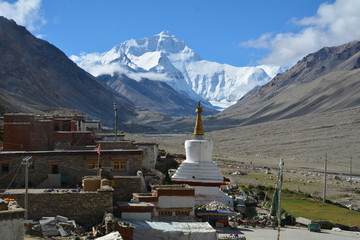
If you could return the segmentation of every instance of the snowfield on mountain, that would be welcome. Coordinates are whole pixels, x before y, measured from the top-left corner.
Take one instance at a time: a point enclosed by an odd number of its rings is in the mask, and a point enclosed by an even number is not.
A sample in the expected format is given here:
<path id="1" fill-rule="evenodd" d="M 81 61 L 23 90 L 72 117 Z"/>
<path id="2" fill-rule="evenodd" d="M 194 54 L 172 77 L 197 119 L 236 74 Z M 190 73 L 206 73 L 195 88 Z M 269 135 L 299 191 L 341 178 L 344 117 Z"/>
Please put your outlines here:
<path id="1" fill-rule="evenodd" d="M 97 77 L 104 74 L 111 75 L 125 75 L 130 78 L 139 81 L 142 79 L 147 79 L 155 81 L 164 81 L 176 91 L 196 101 L 202 101 L 205 106 L 211 107 L 210 102 L 216 109 L 223 109 L 236 103 L 242 96 L 255 87 L 263 85 L 272 79 L 275 75 L 284 71 L 283 67 L 265 65 L 250 67 L 237 67 L 204 60 L 189 47 L 185 42 L 178 39 L 168 31 L 164 31 L 159 34 L 147 38 L 136 40 L 132 39 L 124 42 L 114 47 L 110 51 L 103 53 L 94 53 L 84 54 L 80 56 L 71 56 L 70 58 L 81 67 L 93 75 Z"/>

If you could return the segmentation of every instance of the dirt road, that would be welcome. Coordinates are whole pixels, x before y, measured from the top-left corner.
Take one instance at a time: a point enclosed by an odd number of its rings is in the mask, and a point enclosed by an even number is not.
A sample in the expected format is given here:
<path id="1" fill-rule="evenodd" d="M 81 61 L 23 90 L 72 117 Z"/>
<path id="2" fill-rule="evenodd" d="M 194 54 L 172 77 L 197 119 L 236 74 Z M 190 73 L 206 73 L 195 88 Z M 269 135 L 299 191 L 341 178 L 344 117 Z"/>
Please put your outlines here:
<path id="1" fill-rule="evenodd" d="M 304 228 L 299 228 L 293 227 L 291 228 L 282 228 L 280 235 L 280 239 L 287 240 L 323 240 L 347 240 L 360 239 L 360 232 L 353 232 L 345 231 L 337 232 L 329 230 L 323 230 L 319 233 L 315 232 L 311 232 Z M 277 240 L 277 230 L 270 229 L 264 228 L 255 228 L 257 229 L 249 228 L 240 228 L 236 229 L 224 228 L 218 228 L 219 234 L 219 239 L 231 239 L 229 234 L 237 234 L 240 236 L 245 236 L 247 240 Z"/>

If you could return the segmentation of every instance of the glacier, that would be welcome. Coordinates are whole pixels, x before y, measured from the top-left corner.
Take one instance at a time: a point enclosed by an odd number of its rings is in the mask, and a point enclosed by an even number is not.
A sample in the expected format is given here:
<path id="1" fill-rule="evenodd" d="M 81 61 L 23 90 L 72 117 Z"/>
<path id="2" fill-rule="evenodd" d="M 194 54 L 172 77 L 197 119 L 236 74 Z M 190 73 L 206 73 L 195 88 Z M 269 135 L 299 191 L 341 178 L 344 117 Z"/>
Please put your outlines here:
<path id="1" fill-rule="evenodd" d="M 242 96 L 255 87 L 265 84 L 269 81 L 277 74 L 287 70 L 280 66 L 264 65 L 248 67 L 237 67 L 204 60 L 189 47 L 185 42 L 178 39 L 168 31 L 164 31 L 151 37 L 136 40 L 134 39 L 128 40 L 113 47 L 110 51 L 103 53 L 93 53 L 83 54 L 79 56 L 69 56 L 76 64 L 96 77 L 104 74 L 108 74 L 112 76 L 115 74 L 123 74 L 135 80 L 139 81 L 144 78 L 156 81 L 164 81 L 170 86 L 178 92 L 196 101 L 202 101 L 205 106 L 220 110 L 222 110 L 236 103 Z"/>

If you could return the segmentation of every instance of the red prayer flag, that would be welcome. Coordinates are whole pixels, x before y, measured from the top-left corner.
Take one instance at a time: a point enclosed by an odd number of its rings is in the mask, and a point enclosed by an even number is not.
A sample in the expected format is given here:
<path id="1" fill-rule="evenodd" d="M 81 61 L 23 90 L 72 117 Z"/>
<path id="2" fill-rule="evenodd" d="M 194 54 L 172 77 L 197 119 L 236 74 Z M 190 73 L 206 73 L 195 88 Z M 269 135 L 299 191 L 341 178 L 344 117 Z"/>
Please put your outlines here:
<path id="1" fill-rule="evenodd" d="M 99 154 L 101 149 L 101 145 L 99 143 L 97 150 L 98 155 Z"/>

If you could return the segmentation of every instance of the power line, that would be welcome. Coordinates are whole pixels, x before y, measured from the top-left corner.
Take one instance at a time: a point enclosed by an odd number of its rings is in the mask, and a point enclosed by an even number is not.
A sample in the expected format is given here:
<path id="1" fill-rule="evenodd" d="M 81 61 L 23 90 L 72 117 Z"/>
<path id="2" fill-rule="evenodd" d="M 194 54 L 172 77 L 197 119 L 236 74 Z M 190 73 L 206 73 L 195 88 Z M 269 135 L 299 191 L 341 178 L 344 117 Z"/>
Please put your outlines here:
<path id="1" fill-rule="evenodd" d="M 15 178 L 17 175 L 22 165 L 22 163 L 21 163 L 18 168 L 16 173 L 15 174 L 13 178 L 6 189 L 5 188 L 4 194 L 3 192 L 0 196 L 1 198 L 5 193 L 6 190 L 8 190 L 15 179 Z"/>
<path id="2" fill-rule="evenodd" d="M 0 180 L 1 180 L 7 177 L 11 174 L 17 170 L 16 166 L 14 169 L 9 172 L 5 175 L 1 177 L 0 176 Z M 20 163 L 18 167 L 17 165 L 18 168 L 22 163 Z"/>
<path id="3" fill-rule="evenodd" d="M 326 177 L 327 173 L 327 155 L 325 152 L 324 167 L 324 186 L 323 199 L 323 203 L 327 202 L 326 201 L 326 185 L 327 175 Z"/>

